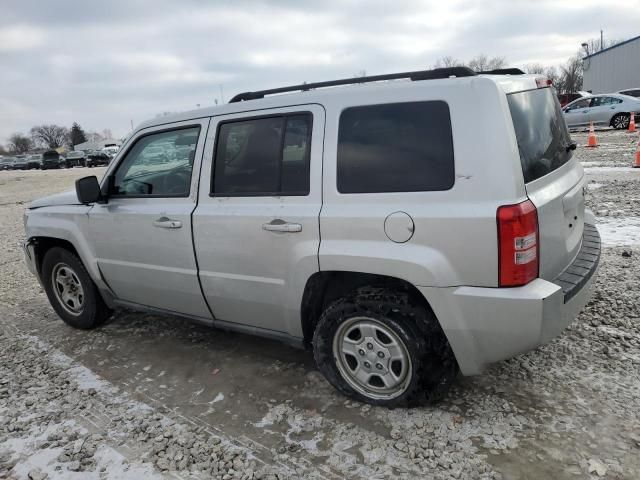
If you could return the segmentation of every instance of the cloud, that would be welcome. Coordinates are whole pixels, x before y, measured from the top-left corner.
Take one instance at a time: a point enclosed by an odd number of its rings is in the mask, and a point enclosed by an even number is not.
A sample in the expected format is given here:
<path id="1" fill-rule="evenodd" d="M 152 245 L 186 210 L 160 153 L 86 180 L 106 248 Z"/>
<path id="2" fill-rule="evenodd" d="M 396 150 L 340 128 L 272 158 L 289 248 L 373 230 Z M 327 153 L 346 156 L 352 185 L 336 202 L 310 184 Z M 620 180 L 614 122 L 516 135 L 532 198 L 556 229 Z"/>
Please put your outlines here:
<path id="1" fill-rule="evenodd" d="M 331 0 L 320 2 L 308 0 L 238 0 L 231 2 L 196 0 L 112 0 L 105 2 L 3 0 L 0 29 L 0 144 L 14 131 L 26 132 L 37 123 L 56 123 L 69 126 L 75 120 L 88 130 L 110 129 L 121 137 L 128 132 L 131 120 L 136 123 L 162 112 L 192 109 L 197 104 L 210 105 L 220 97 L 220 85 L 224 90 L 225 101 L 240 91 L 348 77 L 363 71 L 373 74 L 428 68 L 446 54 L 465 61 L 480 53 L 506 57 L 514 67 L 532 62 L 555 65 L 576 52 L 581 42 L 599 35 L 599 28 L 604 25 L 606 38 L 626 38 L 637 35 L 640 13 L 620 3 L 614 10 L 605 2 L 591 0 L 553 1 L 489 0 L 481 2 L 470 0 L 429 1 Z"/>

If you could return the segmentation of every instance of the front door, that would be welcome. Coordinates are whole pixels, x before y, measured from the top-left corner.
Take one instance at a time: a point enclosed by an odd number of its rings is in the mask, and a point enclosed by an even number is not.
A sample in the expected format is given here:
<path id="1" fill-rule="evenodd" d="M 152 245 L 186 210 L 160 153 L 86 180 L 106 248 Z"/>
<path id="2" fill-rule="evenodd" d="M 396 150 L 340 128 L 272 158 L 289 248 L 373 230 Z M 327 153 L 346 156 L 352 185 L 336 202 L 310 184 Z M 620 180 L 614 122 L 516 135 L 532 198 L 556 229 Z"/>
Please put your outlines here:
<path id="1" fill-rule="evenodd" d="M 128 142 L 125 153 L 119 156 L 118 164 L 109 169 L 105 178 L 110 183 L 108 203 L 95 205 L 90 212 L 90 229 L 99 267 L 108 285 L 120 300 L 207 319 L 211 316 L 200 290 L 191 233 L 191 215 L 196 205 L 198 173 L 208 125 L 207 119 L 186 122 L 143 130 Z"/>
<path id="2" fill-rule="evenodd" d="M 589 125 L 590 118 L 589 114 L 590 110 L 591 97 L 585 99 L 577 100 L 565 108 L 564 117 L 567 125 L 572 128 Z"/>
<path id="3" fill-rule="evenodd" d="M 199 202 L 193 217 L 194 239 L 203 290 L 216 319 L 302 337 L 299 312 L 301 299 L 306 280 L 318 269 L 319 227 L 324 119 L 324 109 L 317 105 L 300 106 L 216 117 L 212 119 L 204 160 Z"/>

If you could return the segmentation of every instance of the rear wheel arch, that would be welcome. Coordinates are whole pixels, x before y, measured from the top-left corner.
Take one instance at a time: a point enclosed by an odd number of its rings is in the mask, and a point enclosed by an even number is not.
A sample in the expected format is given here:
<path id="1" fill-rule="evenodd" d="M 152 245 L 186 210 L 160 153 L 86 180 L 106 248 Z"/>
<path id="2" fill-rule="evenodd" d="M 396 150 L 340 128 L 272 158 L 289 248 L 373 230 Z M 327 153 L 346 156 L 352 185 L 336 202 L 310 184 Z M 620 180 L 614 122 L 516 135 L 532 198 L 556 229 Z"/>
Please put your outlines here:
<path id="1" fill-rule="evenodd" d="M 307 281 L 302 298 L 301 313 L 302 330 L 305 345 L 310 346 L 317 324 L 324 310 L 335 301 L 353 292 L 358 288 L 366 286 L 384 287 L 390 289 L 409 293 L 412 299 L 432 312 L 433 311 L 427 300 L 414 285 L 403 279 L 382 275 L 349 271 L 321 271 L 313 274 Z"/>

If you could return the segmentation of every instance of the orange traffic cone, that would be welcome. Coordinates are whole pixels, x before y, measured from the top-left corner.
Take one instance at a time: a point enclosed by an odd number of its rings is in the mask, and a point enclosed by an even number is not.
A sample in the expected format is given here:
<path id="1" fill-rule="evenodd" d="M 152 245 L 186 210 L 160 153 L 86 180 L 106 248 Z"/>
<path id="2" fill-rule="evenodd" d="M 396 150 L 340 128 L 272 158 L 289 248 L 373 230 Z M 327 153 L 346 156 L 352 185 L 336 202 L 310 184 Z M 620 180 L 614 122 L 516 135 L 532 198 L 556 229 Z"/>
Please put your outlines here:
<path id="1" fill-rule="evenodd" d="M 590 122 L 589 132 L 588 137 L 588 142 L 587 146 L 590 147 L 597 147 L 598 145 L 597 139 L 595 133 L 593 122 Z"/>
<path id="2" fill-rule="evenodd" d="M 631 112 L 630 115 L 630 119 L 628 129 L 629 132 L 635 132 L 636 130 L 635 116 L 635 112 Z"/>
<path id="3" fill-rule="evenodd" d="M 635 168 L 640 168 L 640 139 L 637 146 L 637 148 L 635 158 L 635 164 L 632 166 Z"/>

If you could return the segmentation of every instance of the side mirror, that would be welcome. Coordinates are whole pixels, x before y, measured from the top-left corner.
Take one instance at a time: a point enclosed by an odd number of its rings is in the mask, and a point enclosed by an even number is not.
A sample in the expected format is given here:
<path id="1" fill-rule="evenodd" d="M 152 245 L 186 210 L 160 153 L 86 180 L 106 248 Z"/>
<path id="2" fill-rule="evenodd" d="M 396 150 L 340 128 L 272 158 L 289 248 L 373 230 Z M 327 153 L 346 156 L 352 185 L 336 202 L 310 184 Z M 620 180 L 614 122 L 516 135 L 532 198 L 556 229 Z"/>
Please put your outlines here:
<path id="1" fill-rule="evenodd" d="M 76 193 L 78 198 L 81 203 L 86 204 L 98 202 L 102 198 L 98 181 L 96 176 L 88 176 L 76 180 L 75 187 L 76 185 Z"/>

